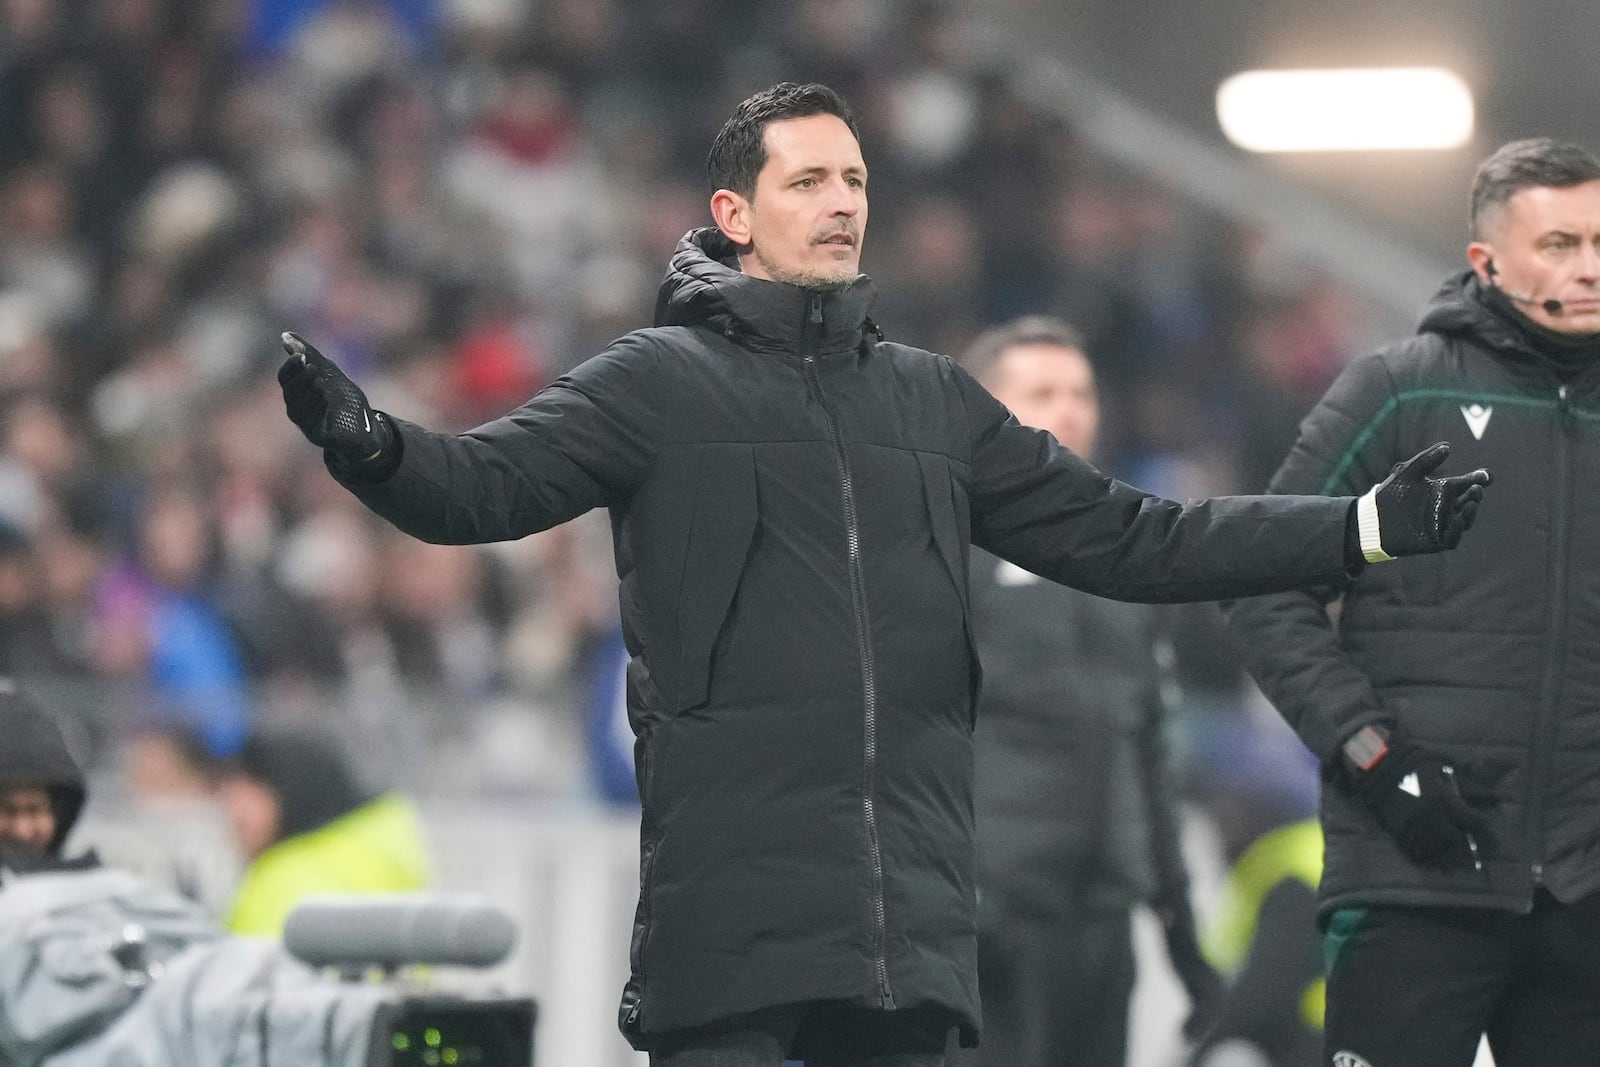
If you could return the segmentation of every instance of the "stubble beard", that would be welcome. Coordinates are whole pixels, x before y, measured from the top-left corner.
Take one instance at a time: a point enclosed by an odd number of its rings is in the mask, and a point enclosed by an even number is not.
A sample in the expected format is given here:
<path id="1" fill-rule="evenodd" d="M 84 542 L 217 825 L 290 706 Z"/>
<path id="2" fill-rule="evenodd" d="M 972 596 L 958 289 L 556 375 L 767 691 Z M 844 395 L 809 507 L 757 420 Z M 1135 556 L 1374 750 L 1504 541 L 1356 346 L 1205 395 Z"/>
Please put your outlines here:
<path id="1" fill-rule="evenodd" d="M 757 247 L 754 252 L 755 257 L 773 281 L 793 285 L 805 290 L 820 292 L 833 292 L 845 288 L 859 276 L 859 272 L 853 267 L 842 265 L 832 271 L 791 271 L 768 260 Z"/>

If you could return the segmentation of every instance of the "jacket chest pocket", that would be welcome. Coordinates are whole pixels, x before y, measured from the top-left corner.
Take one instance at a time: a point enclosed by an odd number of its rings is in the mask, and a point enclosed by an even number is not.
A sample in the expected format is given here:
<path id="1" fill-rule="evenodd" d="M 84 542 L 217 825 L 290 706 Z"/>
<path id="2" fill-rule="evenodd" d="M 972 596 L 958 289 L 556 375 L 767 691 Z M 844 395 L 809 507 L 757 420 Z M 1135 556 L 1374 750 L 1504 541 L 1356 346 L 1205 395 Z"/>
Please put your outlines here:
<path id="1" fill-rule="evenodd" d="M 674 458 L 660 483 L 652 489 L 649 506 L 654 516 L 641 553 L 641 579 L 645 591 L 647 658 L 650 672 L 673 712 L 704 705 L 708 697 L 711 659 L 739 587 L 757 525 L 758 509 L 753 449 L 747 444 L 703 444 Z"/>

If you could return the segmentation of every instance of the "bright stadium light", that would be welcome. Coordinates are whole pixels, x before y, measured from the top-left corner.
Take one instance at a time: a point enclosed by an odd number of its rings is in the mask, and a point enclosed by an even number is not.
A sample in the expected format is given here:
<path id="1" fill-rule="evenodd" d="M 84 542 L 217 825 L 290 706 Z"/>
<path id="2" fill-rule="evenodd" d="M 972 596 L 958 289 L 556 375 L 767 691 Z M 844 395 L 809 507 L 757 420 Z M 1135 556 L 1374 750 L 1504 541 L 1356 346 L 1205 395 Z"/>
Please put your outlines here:
<path id="1" fill-rule="evenodd" d="M 1229 77 L 1218 88 L 1216 102 L 1219 123 L 1229 140 L 1248 151 L 1265 152 L 1441 149 L 1462 146 L 1472 134 L 1474 118 L 1473 94 L 1459 76 L 1443 68 L 1400 68 L 1273 70 L 1246 71 Z"/>

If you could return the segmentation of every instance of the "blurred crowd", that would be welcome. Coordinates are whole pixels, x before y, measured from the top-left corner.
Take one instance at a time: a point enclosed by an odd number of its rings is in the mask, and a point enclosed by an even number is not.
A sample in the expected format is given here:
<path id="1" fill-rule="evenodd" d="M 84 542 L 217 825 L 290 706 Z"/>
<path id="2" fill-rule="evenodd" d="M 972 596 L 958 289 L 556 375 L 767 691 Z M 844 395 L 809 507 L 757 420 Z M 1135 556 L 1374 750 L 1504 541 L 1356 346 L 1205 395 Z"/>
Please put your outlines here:
<path id="1" fill-rule="evenodd" d="M 1083 330 L 1105 394 L 1104 468 L 1169 496 L 1260 490 L 1293 438 L 1295 423 L 1369 333 L 1368 311 L 1309 264 L 1286 261 L 1271 235 L 1207 213 L 1096 156 L 1059 117 L 1014 90 L 1015 61 L 961 9 L 931 0 L 240 0 L 0 0 L 0 667 L 72 717 L 113 795 L 198 795 L 207 760 L 234 755 L 254 724 L 313 722 L 335 729 L 369 768 L 417 790 L 564 800 L 607 794 L 604 747 L 615 749 L 615 589 L 603 514 L 512 544 L 471 549 L 426 546 L 374 519 L 333 482 L 285 416 L 275 380 L 281 330 L 299 331 L 359 380 L 378 407 L 437 429 L 466 429 L 504 411 L 651 315 L 658 277 L 679 236 L 709 222 L 703 157 L 720 122 L 747 93 L 782 79 L 826 81 L 860 111 L 874 203 L 864 262 L 882 290 L 874 316 L 890 338 L 956 354 L 983 327 L 1024 312 L 1061 314 Z M 1184 653 L 1195 690 L 1233 699 L 1244 684 L 1203 622 Z"/>

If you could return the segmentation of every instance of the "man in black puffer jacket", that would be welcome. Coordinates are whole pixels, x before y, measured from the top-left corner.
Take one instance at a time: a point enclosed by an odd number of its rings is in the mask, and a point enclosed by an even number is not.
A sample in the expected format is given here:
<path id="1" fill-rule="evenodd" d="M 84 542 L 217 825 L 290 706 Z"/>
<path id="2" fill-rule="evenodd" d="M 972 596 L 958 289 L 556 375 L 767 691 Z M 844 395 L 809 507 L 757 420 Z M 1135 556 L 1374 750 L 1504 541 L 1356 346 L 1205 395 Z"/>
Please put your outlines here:
<path id="1" fill-rule="evenodd" d="M 397 527 L 431 542 L 470 543 L 518 538 L 602 506 L 612 514 L 642 809 L 641 892 L 620 1026 L 656 1065 L 778 1065 L 789 1050 L 827 1064 L 938 1064 L 951 1026 L 970 1041 L 978 1029 L 972 865 L 972 709 L 979 679 L 968 622 L 967 549 L 974 543 L 1050 579 L 1125 600 L 1211 599 L 1335 582 L 1362 565 L 1361 533 L 1402 554 L 1451 548 L 1471 521 L 1488 475 L 1427 476 L 1445 457 L 1432 449 L 1367 499 L 1239 497 L 1178 505 L 1110 480 L 1041 432 L 1025 429 L 949 358 L 880 340 L 866 320 L 873 287 L 857 268 L 867 216 L 866 173 L 849 108 L 827 87 L 782 84 L 745 100 L 717 137 L 709 161 L 715 229 L 691 232 L 673 255 L 652 328 L 630 333 L 510 414 L 459 436 L 437 434 L 376 411 L 336 366 L 292 334 L 280 376 L 289 413 L 344 485 Z"/>
<path id="2" fill-rule="evenodd" d="M 1508 495 L 1462 553 L 1364 573 L 1317 596 L 1292 592 L 1238 602 L 1230 618 L 1260 685 L 1326 767 L 1322 812 L 1327 855 L 1319 902 L 1330 951 L 1326 1050 L 1337 1064 L 1467 1067 L 1486 1031 L 1499 1067 L 1589 1067 L 1600 1062 L 1600 708 L 1600 430 L 1600 161 L 1576 146 L 1535 139 L 1506 145 L 1481 165 L 1473 186 L 1471 270 L 1448 280 L 1424 315 L 1417 336 L 1351 365 L 1302 424 L 1300 438 L 1271 485 L 1275 492 L 1358 493 L 1377 481 L 1416 444 L 1447 434 L 1461 438 L 1455 454 L 1471 465 L 1492 465 Z M 1343 594 L 1336 626 L 1323 603 Z"/>

